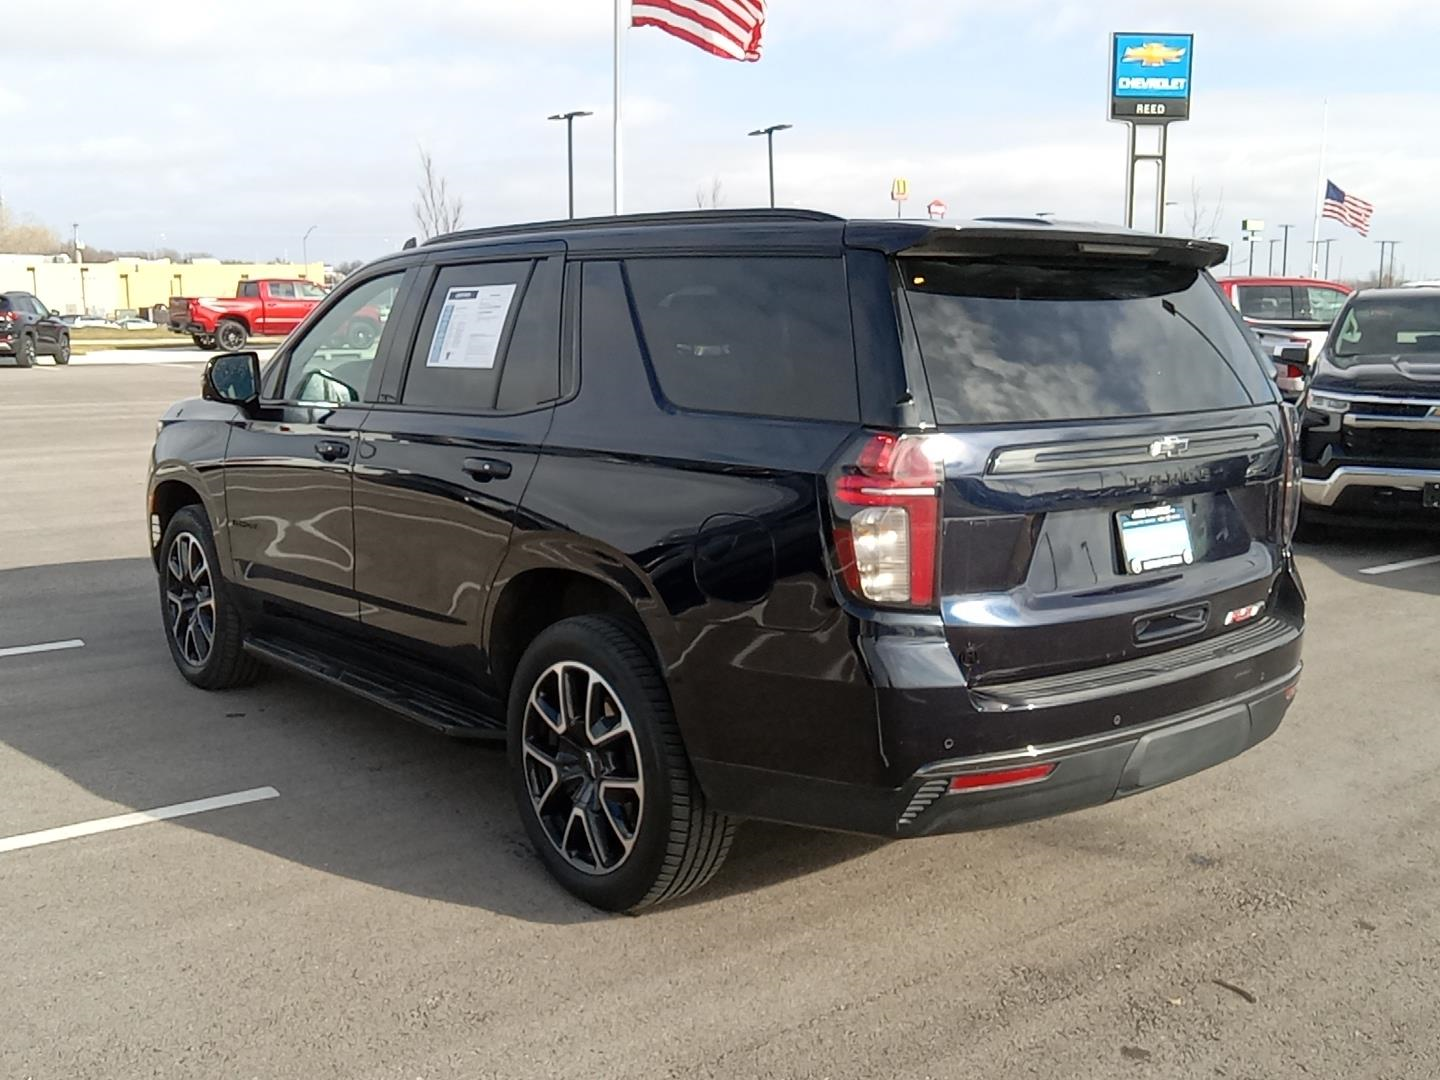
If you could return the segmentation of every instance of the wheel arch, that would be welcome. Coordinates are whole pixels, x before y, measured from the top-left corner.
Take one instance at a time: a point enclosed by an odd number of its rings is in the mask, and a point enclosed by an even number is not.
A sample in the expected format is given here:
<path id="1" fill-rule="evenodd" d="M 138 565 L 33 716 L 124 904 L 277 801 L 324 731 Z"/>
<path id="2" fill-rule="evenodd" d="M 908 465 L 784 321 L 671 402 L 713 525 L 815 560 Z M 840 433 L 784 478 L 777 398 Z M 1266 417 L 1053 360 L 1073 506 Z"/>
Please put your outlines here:
<path id="1" fill-rule="evenodd" d="M 229 538 L 224 511 L 223 488 L 208 486 L 200 475 L 183 463 L 176 463 L 155 470 L 150 483 L 147 501 L 147 516 L 151 555 L 158 568 L 160 556 L 160 540 L 174 515 L 185 506 L 199 505 L 209 520 L 220 565 L 217 570 L 223 574 L 230 564 Z"/>

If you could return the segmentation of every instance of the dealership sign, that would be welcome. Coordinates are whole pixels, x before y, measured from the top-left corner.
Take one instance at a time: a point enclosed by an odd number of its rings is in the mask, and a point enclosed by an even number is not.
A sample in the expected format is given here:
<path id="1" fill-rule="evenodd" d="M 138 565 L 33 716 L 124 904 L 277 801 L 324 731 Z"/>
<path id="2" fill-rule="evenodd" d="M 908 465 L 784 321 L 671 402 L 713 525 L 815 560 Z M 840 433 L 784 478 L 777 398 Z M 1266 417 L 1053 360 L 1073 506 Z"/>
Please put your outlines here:
<path id="1" fill-rule="evenodd" d="M 1193 48 L 1193 34 L 1159 34 L 1115 33 L 1112 37 L 1110 76 L 1110 119 L 1137 123 L 1165 123 L 1189 118 Z"/>

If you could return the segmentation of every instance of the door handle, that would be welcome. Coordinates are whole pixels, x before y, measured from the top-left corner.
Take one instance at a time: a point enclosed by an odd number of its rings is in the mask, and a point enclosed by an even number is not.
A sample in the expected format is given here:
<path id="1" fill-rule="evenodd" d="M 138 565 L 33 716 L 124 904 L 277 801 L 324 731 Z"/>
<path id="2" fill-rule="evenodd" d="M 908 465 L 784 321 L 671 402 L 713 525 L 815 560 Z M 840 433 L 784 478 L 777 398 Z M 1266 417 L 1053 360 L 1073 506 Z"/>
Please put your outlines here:
<path id="1" fill-rule="evenodd" d="M 315 445 L 315 453 L 324 460 L 332 462 L 343 459 L 349 456 L 349 443 L 344 441 L 325 439 L 317 441 Z"/>
<path id="2" fill-rule="evenodd" d="M 463 470 L 477 480 L 483 482 L 487 482 L 494 479 L 506 479 L 512 475 L 512 465 L 507 461 L 498 459 L 477 457 L 464 459 Z"/>

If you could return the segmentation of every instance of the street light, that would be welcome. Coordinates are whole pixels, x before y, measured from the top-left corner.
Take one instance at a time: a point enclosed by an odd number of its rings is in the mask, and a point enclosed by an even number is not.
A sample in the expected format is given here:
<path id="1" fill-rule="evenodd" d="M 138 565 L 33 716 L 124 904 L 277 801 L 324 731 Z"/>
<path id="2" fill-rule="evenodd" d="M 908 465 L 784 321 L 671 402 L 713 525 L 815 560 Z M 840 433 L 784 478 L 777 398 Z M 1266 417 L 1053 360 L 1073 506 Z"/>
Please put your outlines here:
<path id="1" fill-rule="evenodd" d="M 307 229 L 302 238 L 302 263 L 308 267 L 308 239 L 318 226 L 314 224 Z"/>
<path id="2" fill-rule="evenodd" d="M 1268 246 L 1267 257 L 1267 273 L 1273 277 L 1274 271 L 1273 266 L 1275 245 L 1282 242 L 1280 238 L 1270 238 L 1267 242 Z"/>
<path id="3" fill-rule="evenodd" d="M 775 190 L 773 140 L 774 133 L 792 128 L 792 124 L 776 124 L 765 128 L 754 130 L 747 134 L 752 137 L 764 135 L 767 140 L 767 148 L 769 179 L 769 204 L 771 208 L 775 208 Z"/>
<path id="4" fill-rule="evenodd" d="M 593 115 L 591 111 L 575 110 L 567 112 L 548 116 L 546 120 L 555 121 L 562 121 L 566 122 L 567 142 L 567 164 L 568 216 L 572 220 L 575 216 L 574 207 L 574 167 L 573 144 L 573 121 L 577 118 L 587 117 Z"/>

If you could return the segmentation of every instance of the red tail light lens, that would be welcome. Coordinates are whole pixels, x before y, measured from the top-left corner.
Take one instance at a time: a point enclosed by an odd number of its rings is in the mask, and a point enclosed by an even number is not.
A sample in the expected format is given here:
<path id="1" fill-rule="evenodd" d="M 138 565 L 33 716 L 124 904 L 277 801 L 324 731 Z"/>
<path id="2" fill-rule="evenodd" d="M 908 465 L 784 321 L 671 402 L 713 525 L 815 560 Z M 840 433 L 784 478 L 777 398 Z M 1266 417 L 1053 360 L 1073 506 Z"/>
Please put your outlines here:
<path id="1" fill-rule="evenodd" d="M 852 465 L 846 465 L 836 480 L 834 494 L 837 505 L 836 548 L 845 585 L 857 597 L 875 603 L 929 608 L 935 605 L 940 523 L 940 485 L 943 478 L 943 463 L 936 458 L 934 437 L 878 433 L 867 439 Z"/>

